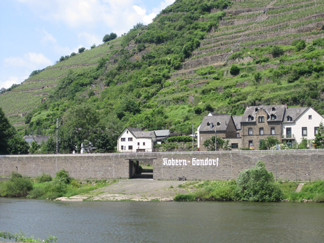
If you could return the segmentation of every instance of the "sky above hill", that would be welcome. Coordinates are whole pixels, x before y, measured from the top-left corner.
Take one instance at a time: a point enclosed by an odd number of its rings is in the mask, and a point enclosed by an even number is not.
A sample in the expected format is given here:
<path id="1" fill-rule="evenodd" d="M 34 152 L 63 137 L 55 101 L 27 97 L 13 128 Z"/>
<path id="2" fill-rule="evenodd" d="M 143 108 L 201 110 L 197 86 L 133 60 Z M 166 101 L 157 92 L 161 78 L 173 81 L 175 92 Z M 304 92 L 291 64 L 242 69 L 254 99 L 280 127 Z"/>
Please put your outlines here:
<path id="1" fill-rule="evenodd" d="M 30 74 L 34 70 L 42 69 L 55 63 L 62 56 L 69 55 L 73 52 L 77 52 L 78 48 L 83 47 L 89 49 L 94 44 L 101 44 L 104 35 L 113 32 L 119 36 L 124 33 L 126 33 L 136 24 L 140 22 L 146 25 L 152 22 L 152 19 L 163 9 L 174 2 L 176 0 L 0 0 L 0 88 L 8 88 L 14 83 L 18 84 L 24 81 Z"/>

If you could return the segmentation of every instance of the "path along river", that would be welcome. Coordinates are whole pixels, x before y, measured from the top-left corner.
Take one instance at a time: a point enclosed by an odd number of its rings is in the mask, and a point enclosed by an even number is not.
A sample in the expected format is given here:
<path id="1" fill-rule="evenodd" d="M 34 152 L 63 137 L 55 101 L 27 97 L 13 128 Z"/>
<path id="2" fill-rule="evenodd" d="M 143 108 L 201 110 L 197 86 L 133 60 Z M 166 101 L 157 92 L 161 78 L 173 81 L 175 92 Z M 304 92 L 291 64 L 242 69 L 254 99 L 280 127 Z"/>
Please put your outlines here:
<path id="1" fill-rule="evenodd" d="M 8 199 L 0 198 L 0 230 L 8 231 L 14 233 L 22 231 L 27 235 L 33 235 L 38 238 L 44 238 L 51 234 L 58 237 L 58 242 L 264 242 L 324 242 L 324 204 L 308 203 L 253 203 L 231 202 L 190 202 L 186 203 L 168 202 L 61 202 L 19 199 Z"/>

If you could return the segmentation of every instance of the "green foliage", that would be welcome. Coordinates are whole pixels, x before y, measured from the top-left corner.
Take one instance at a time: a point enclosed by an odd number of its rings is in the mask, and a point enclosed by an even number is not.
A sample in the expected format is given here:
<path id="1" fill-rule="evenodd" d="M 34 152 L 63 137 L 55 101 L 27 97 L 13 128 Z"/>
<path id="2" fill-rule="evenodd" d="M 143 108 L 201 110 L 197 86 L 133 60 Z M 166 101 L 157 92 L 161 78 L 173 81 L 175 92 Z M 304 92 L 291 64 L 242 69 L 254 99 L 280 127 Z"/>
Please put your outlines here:
<path id="1" fill-rule="evenodd" d="M 270 59 L 269 57 L 262 57 L 256 60 L 256 64 L 260 64 L 268 62 Z"/>
<path id="2" fill-rule="evenodd" d="M 43 240 L 39 239 L 35 239 L 34 237 L 26 237 L 23 232 L 18 233 L 14 234 L 8 233 L 10 232 L 0 231 L 0 238 L 11 240 L 13 240 L 16 242 L 28 242 L 45 243 L 53 243 L 57 241 L 57 237 L 51 235 Z"/>
<path id="3" fill-rule="evenodd" d="M 146 47 L 144 43 L 141 43 L 136 46 L 138 47 L 136 47 L 138 52 L 140 52 L 144 50 L 145 50 Z"/>
<path id="4" fill-rule="evenodd" d="M 296 45 L 295 49 L 296 47 L 296 51 L 300 51 L 304 49 L 305 49 L 306 45 L 306 42 L 304 40 L 300 40 Z"/>
<path id="5" fill-rule="evenodd" d="M 299 145 L 299 149 L 308 149 L 308 143 L 307 139 L 303 137 L 302 140 L 302 141 Z"/>
<path id="6" fill-rule="evenodd" d="M 195 107 L 194 110 L 195 114 L 201 115 L 200 114 L 202 113 L 202 109 L 199 107 Z"/>
<path id="7" fill-rule="evenodd" d="M 40 183 L 49 182 L 47 181 L 52 181 L 52 179 L 51 175 L 47 174 L 46 174 L 43 172 L 41 176 L 36 177 L 36 180 Z"/>
<path id="8" fill-rule="evenodd" d="M 103 38 L 103 42 L 107 42 L 113 40 L 117 38 L 117 34 L 113 33 L 109 33 L 111 34 L 106 34 Z"/>
<path id="9" fill-rule="evenodd" d="M 22 137 L 18 135 L 16 130 L 9 122 L 0 106 L 0 155 L 3 154 L 27 154 L 28 152 L 29 147 L 28 143 L 24 141 Z"/>
<path id="10" fill-rule="evenodd" d="M 25 197 L 28 193 L 30 191 L 34 188 L 30 179 L 26 177 L 22 177 L 22 175 L 18 173 L 12 171 L 11 175 L 10 180 L 4 181 L 0 183 L 0 196 L 3 197 Z"/>
<path id="11" fill-rule="evenodd" d="M 237 182 L 237 186 L 235 190 L 234 196 L 236 200 L 246 201 L 263 202 L 277 202 L 283 199 L 283 193 L 278 184 L 274 182 L 274 178 L 272 173 L 267 171 L 263 162 L 259 161 L 256 166 L 248 170 L 241 172 L 238 176 Z"/>
<path id="12" fill-rule="evenodd" d="M 230 70 L 230 74 L 235 76 L 239 74 L 240 72 L 240 68 L 236 65 L 232 65 Z"/>
<path id="13" fill-rule="evenodd" d="M 167 140 L 169 142 L 192 142 L 192 137 L 186 136 L 177 136 L 175 137 L 168 137 Z"/>
<path id="14" fill-rule="evenodd" d="M 216 73 L 216 71 L 215 67 L 211 66 L 207 66 L 209 67 L 202 67 L 195 70 L 195 71 L 197 74 L 202 76 L 214 74 Z"/>
<path id="15" fill-rule="evenodd" d="M 86 48 L 82 47 L 78 49 L 78 52 L 81 53 L 85 51 L 85 49 Z"/>
<path id="16" fill-rule="evenodd" d="M 258 84 L 262 79 L 262 77 L 261 72 L 260 74 L 259 72 L 255 74 L 254 77 L 255 80 Z"/>
<path id="17" fill-rule="evenodd" d="M 207 149 L 209 151 L 215 151 L 215 136 L 214 136 L 209 139 L 205 140 L 203 144 Z M 216 146 L 217 144 L 217 150 L 223 149 L 225 144 L 225 140 L 221 139 L 223 138 L 217 137 Z"/>
<path id="18" fill-rule="evenodd" d="M 273 46 L 271 50 L 271 55 L 272 53 L 273 57 L 278 57 L 282 55 L 283 55 L 284 51 L 281 47 L 277 46 Z"/>
<path id="19" fill-rule="evenodd" d="M 178 194 L 174 197 L 174 201 L 195 201 L 196 199 L 194 195 L 190 194 Z"/>
<path id="20" fill-rule="evenodd" d="M 314 144 L 316 144 L 316 147 L 319 148 L 324 148 L 324 128 L 323 123 L 320 123 L 320 126 L 318 130 L 317 129 L 317 134 L 315 134 L 315 137 Z"/>
<path id="21" fill-rule="evenodd" d="M 29 152 L 30 154 L 34 154 L 38 153 L 39 148 L 40 150 L 40 145 L 37 145 L 39 144 L 35 141 L 32 141 L 31 144 L 31 148 L 30 146 Z"/>
<path id="22" fill-rule="evenodd" d="M 269 150 L 269 149 L 277 144 L 279 144 L 279 140 L 277 138 L 273 137 L 267 137 L 266 139 L 262 140 L 260 140 L 260 143 L 259 150 Z"/>
<path id="23" fill-rule="evenodd" d="M 55 181 L 56 180 L 58 180 L 64 182 L 65 184 L 69 184 L 70 183 L 72 179 L 69 175 L 69 172 L 64 169 L 61 170 L 56 173 Z"/>

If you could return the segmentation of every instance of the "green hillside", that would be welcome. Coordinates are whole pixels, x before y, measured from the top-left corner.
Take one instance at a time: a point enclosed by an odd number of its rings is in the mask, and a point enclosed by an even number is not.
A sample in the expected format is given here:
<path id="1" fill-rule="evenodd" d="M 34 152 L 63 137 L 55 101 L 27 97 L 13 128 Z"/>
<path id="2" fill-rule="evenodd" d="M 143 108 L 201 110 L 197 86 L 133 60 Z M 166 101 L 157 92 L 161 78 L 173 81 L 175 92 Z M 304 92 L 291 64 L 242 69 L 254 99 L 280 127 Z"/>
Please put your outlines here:
<path id="1" fill-rule="evenodd" d="M 124 126 L 131 126 L 149 130 L 167 128 L 180 133 L 191 133 L 191 124 L 199 125 L 203 116 L 212 110 L 237 115 L 243 114 L 245 107 L 249 105 L 266 104 L 286 104 L 290 106 L 313 106 L 319 113 L 324 114 L 324 0 L 309 1 L 297 0 L 248 0 L 244 1 L 210 0 L 177 0 L 174 4 L 168 7 L 157 16 L 152 24 L 145 26 L 138 24 L 124 36 L 60 62 L 29 78 L 22 84 L 0 96 L 0 105 L 10 120 L 22 133 L 53 133 L 55 118 L 60 118 L 63 126 L 73 126 L 69 121 L 75 107 L 82 107 L 94 110 L 98 116 L 95 125 L 118 134 Z"/>

